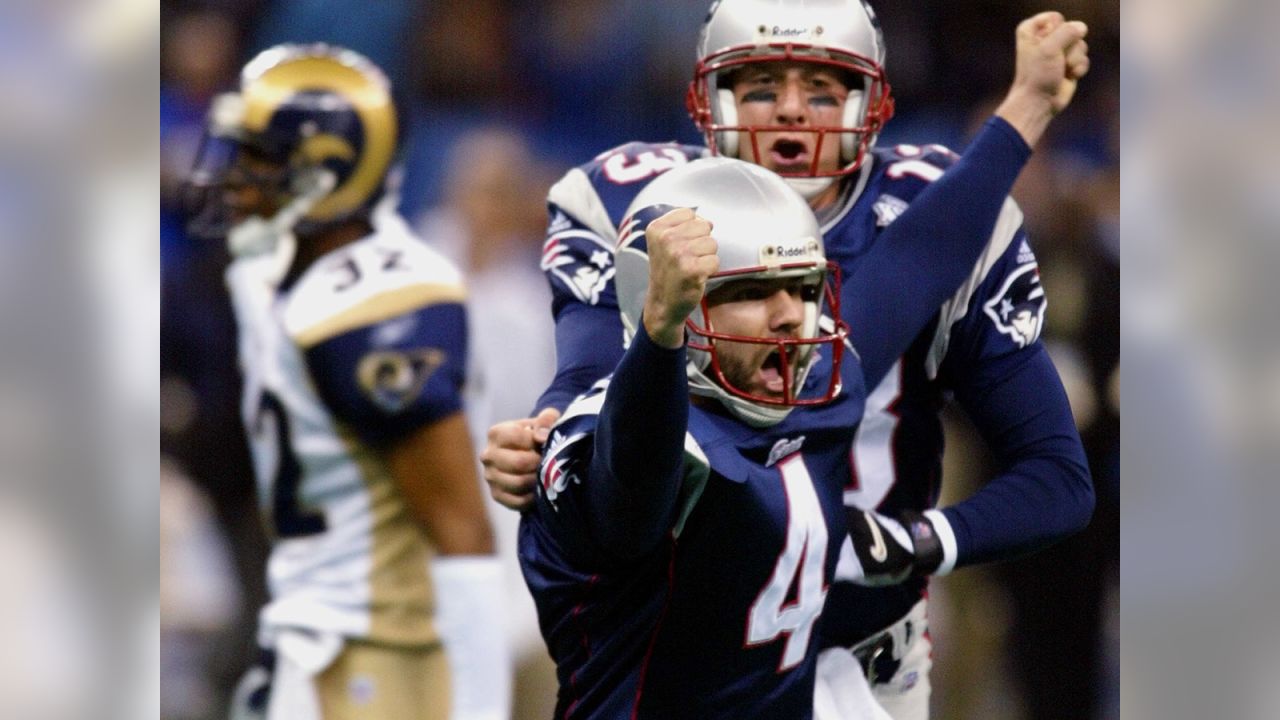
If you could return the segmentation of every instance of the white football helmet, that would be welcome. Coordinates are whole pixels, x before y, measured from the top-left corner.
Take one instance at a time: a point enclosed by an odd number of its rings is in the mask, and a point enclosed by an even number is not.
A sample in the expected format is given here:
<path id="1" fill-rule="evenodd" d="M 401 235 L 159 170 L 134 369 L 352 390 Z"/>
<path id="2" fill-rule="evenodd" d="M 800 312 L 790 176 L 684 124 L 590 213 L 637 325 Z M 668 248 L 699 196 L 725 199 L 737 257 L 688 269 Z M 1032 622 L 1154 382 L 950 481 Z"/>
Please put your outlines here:
<path id="1" fill-rule="evenodd" d="M 804 319 L 798 337 L 753 337 L 720 333 L 710 325 L 706 296 L 686 321 L 689 363 L 687 370 L 691 393 L 718 399 L 734 414 L 755 427 L 780 423 L 793 407 L 830 402 L 841 391 L 840 366 L 847 329 L 839 319 L 839 270 L 825 257 L 820 229 L 809 205 L 778 175 L 754 164 L 727 158 L 704 158 L 666 172 L 654 180 L 634 198 L 619 229 L 615 283 L 628 342 L 639 330 L 649 279 L 649 257 L 644 233 L 649 223 L 676 207 L 689 207 L 713 224 L 712 236 L 717 242 L 720 267 L 706 284 L 706 294 L 728 283 L 750 279 L 803 278 Z M 716 344 L 726 342 L 773 346 L 778 355 L 777 364 L 783 383 L 782 398 L 761 396 L 734 385 L 722 371 Z M 818 357 L 817 348 L 829 345 L 831 376 L 806 389 L 805 382 Z M 822 332 L 819 321 L 826 314 L 835 319 L 832 332 Z"/>
<path id="2" fill-rule="evenodd" d="M 743 142 L 756 146 L 759 131 L 796 131 L 782 126 L 741 126 L 732 90 L 724 81 L 727 73 L 750 63 L 793 61 L 813 63 L 840 70 L 851 77 L 850 93 L 844 112 L 842 127 L 813 128 L 819 150 L 832 134 L 839 137 L 843 166 L 829 172 L 817 169 L 820 152 L 813 152 L 813 162 L 807 172 L 782 173 L 787 178 L 828 178 L 850 174 L 859 168 L 881 129 L 893 114 L 893 101 L 884 70 L 885 48 L 881 29 L 872 9 L 862 0 L 718 0 L 712 6 L 700 33 L 695 71 L 687 95 L 687 107 L 713 154 L 738 158 Z M 793 185 L 800 193 L 809 195 L 803 183 Z"/>

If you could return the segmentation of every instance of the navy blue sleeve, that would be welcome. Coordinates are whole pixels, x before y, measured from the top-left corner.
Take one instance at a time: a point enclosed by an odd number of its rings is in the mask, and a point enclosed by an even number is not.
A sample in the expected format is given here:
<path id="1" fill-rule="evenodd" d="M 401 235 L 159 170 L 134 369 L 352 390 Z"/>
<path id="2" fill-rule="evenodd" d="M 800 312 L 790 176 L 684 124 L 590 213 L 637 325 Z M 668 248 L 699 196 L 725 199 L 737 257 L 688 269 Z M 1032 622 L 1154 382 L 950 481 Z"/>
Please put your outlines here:
<path id="1" fill-rule="evenodd" d="M 993 116 L 960 159 L 916 197 L 907 209 L 885 230 L 853 274 L 843 280 L 842 315 L 851 328 L 854 343 L 861 356 L 867 387 L 876 387 L 884 375 L 967 276 L 990 237 L 1006 197 L 1030 154 L 1030 149 L 1008 122 Z"/>
<path id="2" fill-rule="evenodd" d="M 1036 260 L 1023 232 L 1019 231 L 971 298 L 967 312 L 950 330 L 949 348 L 940 373 L 991 448 L 1000 467 L 998 474 L 969 499 L 943 510 L 956 538 L 956 566 L 1006 559 L 1032 552 L 1084 528 L 1093 512 L 1094 493 L 1085 455 L 1062 383 L 1040 337 L 1047 305 Z"/>
<path id="3" fill-rule="evenodd" d="M 1085 528 L 1093 512 L 1094 494 L 1087 462 L 1061 381 L 1044 347 L 1038 343 L 1021 352 L 991 361 L 956 388 L 956 396 L 995 454 L 1001 471 L 968 500 L 942 510 L 957 537 L 956 566 L 1006 559 L 1035 551 Z"/>
<path id="4" fill-rule="evenodd" d="M 467 343 L 465 307 L 457 303 L 443 303 L 426 306 L 370 326 L 361 327 L 326 340 L 305 350 L 306 364 L 318 393 L 333 415 L 367 442 L 376 445 L 388 444 L 423 426 L 457 412 L 462 407 L 461 393 L 465 378 Z"/>
<path id="5" fill-rule="evenodd" d="M 684 440 L 688 423 L 689 401 L 685 348 L 669 349 L 658 346 L 641 329 L 623 357 L 606 392 L 598 424 L 590 472 L 592 478 L 608 477 L 608 482 L 593 481 L 586 490 L 596 538 L 613 558 L 634 558 L 650 550 L 672 527 L 682 477 Z"/>
<path id="6" fill-rule="evenodd" d="M 539 399 L 531 415 L 546 407 L 554 407 L 562 412 L 573 398 L 586 391 L 595 382 L 613 372 L 623 354 L 623 326 L 616 306 L 590 305 L 579 302 L 568 302 L 558 309 L 555 330 L 557 361 L 556 374 L 552 382 Z"/>

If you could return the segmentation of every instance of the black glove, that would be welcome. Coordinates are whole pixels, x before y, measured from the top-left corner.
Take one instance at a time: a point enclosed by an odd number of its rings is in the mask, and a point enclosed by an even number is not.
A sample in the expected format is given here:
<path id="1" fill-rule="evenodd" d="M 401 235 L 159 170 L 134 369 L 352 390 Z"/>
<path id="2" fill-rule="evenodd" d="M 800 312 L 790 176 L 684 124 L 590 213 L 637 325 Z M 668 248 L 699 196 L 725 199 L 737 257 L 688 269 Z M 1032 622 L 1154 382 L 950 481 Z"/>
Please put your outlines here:
<path id="1" fill-rule="evenodd" d="M 852 580 L 858 584 L 870 586 L 880 586 L 897 584 L 909 578 L 928 575 L 938 568 L 944 558 L 942 546 L 931 521 L 920 513 L 904 510 L 895 518 L 878 513 L 846 508 L 848 532 L 853 550 L 851 561 L 857 566 L 839 568 L 838 577 Z"/>

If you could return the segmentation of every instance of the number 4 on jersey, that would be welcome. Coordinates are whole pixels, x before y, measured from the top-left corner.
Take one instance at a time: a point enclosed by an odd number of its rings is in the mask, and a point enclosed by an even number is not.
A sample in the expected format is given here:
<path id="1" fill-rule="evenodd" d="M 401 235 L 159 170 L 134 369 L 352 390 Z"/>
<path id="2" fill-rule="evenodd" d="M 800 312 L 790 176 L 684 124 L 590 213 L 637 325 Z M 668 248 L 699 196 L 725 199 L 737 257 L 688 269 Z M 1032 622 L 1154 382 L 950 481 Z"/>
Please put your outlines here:
<path id="1" fill-rule="evenodd" d="M 752 605 L 748 619 L 746 645 L 751 646 L 771 642 L 783 634 L 787 636 L 779 671 L 790 669 L 803 660 L 816 621 L 823 607 L 827 593 L 824 575 L 827 554 L 828 530 L 811 477 L 799 454 L 795 454 L 778 463 L 789 505 L 786 544 L 776 563 L 773 574 Z M 792 604 L 784 606 L 792 586 L 797 587 L 796 600 Z"/>

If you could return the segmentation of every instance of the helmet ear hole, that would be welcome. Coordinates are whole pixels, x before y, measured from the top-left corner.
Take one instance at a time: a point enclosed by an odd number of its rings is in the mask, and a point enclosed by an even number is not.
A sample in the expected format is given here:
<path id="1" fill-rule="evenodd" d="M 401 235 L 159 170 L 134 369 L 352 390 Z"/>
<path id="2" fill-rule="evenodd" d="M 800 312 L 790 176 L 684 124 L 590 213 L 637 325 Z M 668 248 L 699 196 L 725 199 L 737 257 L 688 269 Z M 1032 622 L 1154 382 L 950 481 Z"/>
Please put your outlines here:
<path id="1" fill-rule="evenodd" d="M 726 126 L 736 126 L 738 121 L 735 97 L 731 89 L 720 88 L 716 91 L 720 117 L 720 124 Z M 720 155 L 728 157 L 738 157 L 740 131 L 727 131 L 723 130 L 717 132 L 716 140 Z"/>

